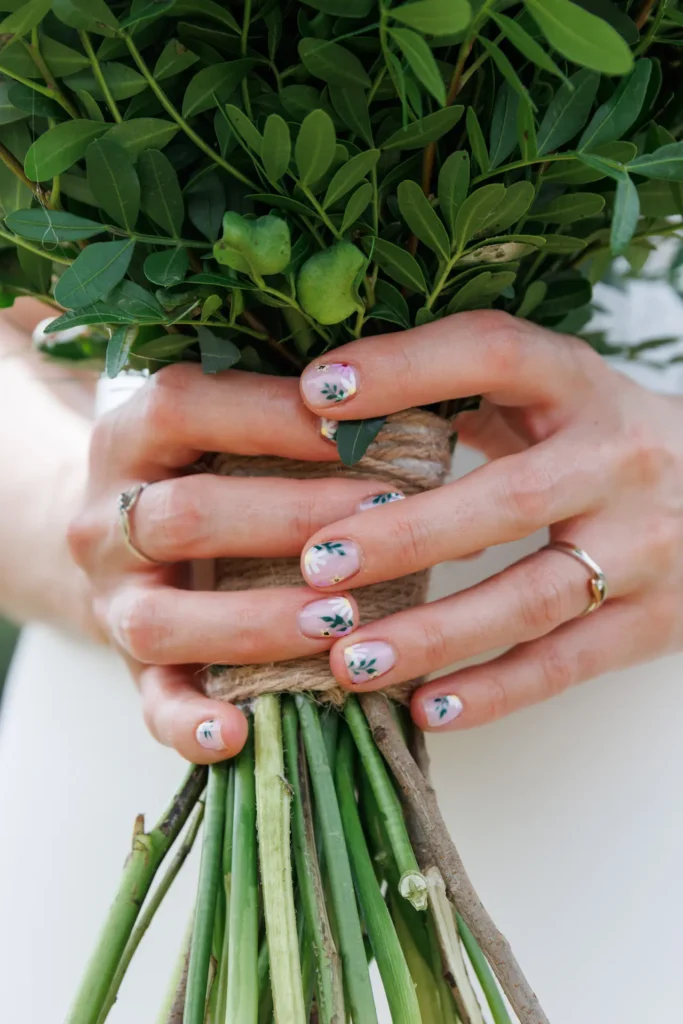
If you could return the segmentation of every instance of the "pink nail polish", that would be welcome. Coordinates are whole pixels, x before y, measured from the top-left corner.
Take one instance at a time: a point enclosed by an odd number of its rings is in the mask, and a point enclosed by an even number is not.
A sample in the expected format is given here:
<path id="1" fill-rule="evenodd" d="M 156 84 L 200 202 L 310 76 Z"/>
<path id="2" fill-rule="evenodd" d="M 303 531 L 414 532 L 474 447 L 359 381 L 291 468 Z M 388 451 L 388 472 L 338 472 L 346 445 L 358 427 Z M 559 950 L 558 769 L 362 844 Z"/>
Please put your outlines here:
<path id="1" fill-rule="evenodd" d="M 313 585 L 317 587 L 333 586 L 356 574 L 361 566 L 361 550 L 355 542 L 348 540 L 335 540 L 315 545 L 308 549 L 304 557 L 304 573 L 308 581 Z"/>
<path id="2" fill-rule="evenodd" d="M 338 421 L 322 417 L 320 420 L 320 433 L 323 438 L 324 439 L 332 443 L 336 443 L 337 433 L 339 425 Z"/>
<path id="3" fill-rule="evenodd" d="M 221 724 L 218 720 L 211 719 L 201 723 L 196 730 L 196 738 L 199 744 L 204 748 L 217 751 L 221 751 L 227 749 L 222 737 Z"/>
<path id="4" fill-rule="evenodd" d="M 354 608 L 346 597 L 336 597 L 312 602 L 304 606 L 298 613 L 298 625 L 304 636 L 316 639 L 328 637 L 342 637 L 354 629 Z"/>
<path id="5" fill-rule="evenodd" d="M 358 378 L 355 369 L 347 363 L 330 363 L 328 364 L 314 364 L 305 370 L 302 377 L 302 389 L 307 402 L 316 407 L 337 405 L 351 398 L 356 394 L 358 387 Z"/>
<path id="6" fill-rule="evenodd" d="M 368 497 L 359 503 L 357 510 L 360 512 L 364 511 L 387 504 L 403 500 L 405 499 L 405 495 L 401 492 L 388 492 Z"/>
<path id="7" fill-rule="evenodd" d="M 428 723 L 430 727 L 437 727 L 446 725 L 451 722 L 461 714 L 464 708 L 462 702 L 458 696 L 454 695 L 445 695 L 424 699 L 423 705 Z"/>
<path id="8" fill-rule="evenodd" d="M 388 672 L 394 665 L 396 661 L 396 656 L 393 648 L 387 643 L 380 641 L 371 641 L 347 647 L 344 651 L 344 657 L 349 677 L 352 683 L 359 684 L 372 680 Z"/>

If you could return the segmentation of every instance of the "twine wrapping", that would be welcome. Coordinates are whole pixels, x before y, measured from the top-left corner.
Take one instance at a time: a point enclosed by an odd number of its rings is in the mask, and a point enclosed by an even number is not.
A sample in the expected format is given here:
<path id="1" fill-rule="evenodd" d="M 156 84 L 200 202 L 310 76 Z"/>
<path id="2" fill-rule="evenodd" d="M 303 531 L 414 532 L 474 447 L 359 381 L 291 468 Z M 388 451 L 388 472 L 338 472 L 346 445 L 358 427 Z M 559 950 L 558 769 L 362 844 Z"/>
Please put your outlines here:
<path id="1" fill-rule="evenodd" d="M 352 467 L 331 463 L 297 462 L 279 458 L 215 455 L 211 469 L 222 475 L 259 476 L 284 476 L 294 478 L 346 477 L 375 479 L 384 482 L 389 490 L 401 490 L 409 496 L 441 485 L 451 465 L 450 424 L 433 414 L 422 410 L 410 410 L 391 416 L 362 460 Z M 313 691 L 323 700 L 342 705 L 345 694 L 329 671 L 329 654 L 324 654 L 277 663 L 233 666 L 211 666 L 204 671 L 202 682 L 206 696 L 233 702 L 250 698 L 266 692 L 290 692 Z M 251 559 L 218 559 L 216 569 L 217 590 L 235 591 L 271 586 L 295 586 L 304 583 L 298 558 L 273 560 Z M 421 603 L 425 600 L 430 572 L 424 571 L 391 581 L 354 590 L 363 624 Z M 388 692 L 396 700 L 405 701 L 415 687 L 417 680 L 391 687 Z"/>

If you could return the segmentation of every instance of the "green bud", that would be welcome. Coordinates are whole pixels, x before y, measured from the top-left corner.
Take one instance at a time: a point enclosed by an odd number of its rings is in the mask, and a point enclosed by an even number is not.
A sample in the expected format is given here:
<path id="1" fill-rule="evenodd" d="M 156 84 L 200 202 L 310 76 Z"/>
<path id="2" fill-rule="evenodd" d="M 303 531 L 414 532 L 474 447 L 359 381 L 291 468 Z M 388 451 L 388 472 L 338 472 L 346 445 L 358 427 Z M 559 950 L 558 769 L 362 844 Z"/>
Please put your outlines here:
<path id="1" fill-rule="evenodd" d="M 267 215 L 254 220 L 250 220 L 236 213 L 228 211 L 223 218 L 223 237 L 214 245 L 214 256 L 218 262 L 242 273 L 264 276 L 282 273 L 289 263 L 291 256 L 291 248 L 289 227 L 285 221 L 278 217 Z"/>
<path id="2" fill-rule="evenodd" d="M 357 284 L 366 264 L 366 256 L 350 242 L 339 242 L 326 251 L 311 256 L 302 266 L 298 277 L 297 292 L 298 299 L 304 311 L 321 324 L 330 325 L 340 323 L 355 312 L 363 308 L 357 292 Z"/>

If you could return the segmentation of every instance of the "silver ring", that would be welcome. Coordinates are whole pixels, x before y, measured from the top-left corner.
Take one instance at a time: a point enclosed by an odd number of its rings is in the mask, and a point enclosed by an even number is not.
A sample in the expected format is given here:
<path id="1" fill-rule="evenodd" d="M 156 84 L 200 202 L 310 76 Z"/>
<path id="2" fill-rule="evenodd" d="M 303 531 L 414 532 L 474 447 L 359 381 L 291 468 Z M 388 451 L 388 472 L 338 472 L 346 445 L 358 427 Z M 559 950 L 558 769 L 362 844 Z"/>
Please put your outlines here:
<path id="1" fill-rule="evenodd" d="M 131 553 L 140 560 L 150 564 L 163 564 L 151 558 L 138 549 L 133 541 L 130 516 L 142 493 L 150 485 L 144 481 L 120 493 L 117 502 L 117 511 L 125 545 Z"/>
<path id="2" fill-rule="evenodd" d="M 591 577 L 589 581 L 590 603 L 580 617 L 586 616 L 600 608 L 607 598 L 607 579 L 601 568 L 587 552 L 571 543 L 562 541 L 548 543 L 545 548 L 565 553 L 576 559 L 590 571 Z"/>

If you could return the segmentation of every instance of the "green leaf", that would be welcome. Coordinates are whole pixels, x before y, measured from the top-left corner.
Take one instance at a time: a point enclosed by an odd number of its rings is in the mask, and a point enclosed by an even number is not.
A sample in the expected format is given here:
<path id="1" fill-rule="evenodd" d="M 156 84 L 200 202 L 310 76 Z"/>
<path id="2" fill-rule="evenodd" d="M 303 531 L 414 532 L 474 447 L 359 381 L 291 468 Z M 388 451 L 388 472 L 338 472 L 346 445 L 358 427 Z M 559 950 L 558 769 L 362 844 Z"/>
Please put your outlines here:
<path id="1" fill-rule="evenodd" d="M 449 303 L 446 311 L 449 315 L 465 310 L 481 309 L 491 305 L 497 297 L 516 280 L 516 273 L 512 271 L 485 271 L 470 279 L 464 284 Z"/>
<path id="2" fill-rule="evenodd" d="M 489 145 L 490 157 L 490 168 L 493 169 L 504 163 L 516 147 L 518 140 L 517 129 L 520 98 L 507 82 L 503 82 L 495 101 L 491 122 Z"/>
<path id="3" fill-rule="evenodd" d="M 486 221 L 485 228 L 487 233 L 499 234 L 515 224 L 525 216 L 535 198 L 535 187 L 530 181 L 523 180 L 515 183 L 506 189 L 504 194 L 498 204 L 492 208 L 490 215 Z"/>
<path id="4" fill-rule="evenodd" d="M 360 136 L 369 147 L 374 147 L 372 126 L 370 120 L 368 102 L 364 89 L 357 86 L 341 86 L 332 82 L 329 86 L 330 99 L 335 112 L 344 123 L 351 131 Z"/>
<path id="5" fill-rule="evenodd" d="M 374 441 L 386 421 L 386 416 L 364 420 L 353 420 L 340 422 L 337 431 L 336 440 L 338 453 L 343 464 L 349 466 L 353 465 L 360 461 L 365 454 L 370 444 Z"/>
<path id="6" fill-rule="evenodd" d="M 683 142 L 676 142 L 658 148 L 652 153 L 642 155 L 631 161 L 627 168 L 630 172 L 650 178 L 668 181 L 683 181 Z"/>
<path id="7" fill-rule="evenodd" d="M 109 307 L 104 304 L 99 303 L 93 305 L 90 309 L 86 310 L 69 311 L 49 323 L 49 331 L 59 331 L 66 330 L 72 327 L 95 325 L 99 326 L 125 324 L 133 323 L 135 319 L 128 314 Z"/>
<path id="8" fill-rule="evenodd" d="M 25 2 L 16 10 L 0 22 L 0 37 L 3 41 L 3 45 L 7 45 L 14 37 L 19 38 L 25 35 L 40 24 L 50 9 L 52 0 L 30 0 Z"/>
<path id="9" fill-rule="evenodd" d="M 124 29 L 128 29 L 139 26 L 144 23 L 148 24 L 170 12 L 174 6 L 175 0 L 142 0 L 142 2 L 137 4 L 133 3 L 131 7 L 131 14 L 120 23 L 120 28 Z"/>
<path id="10" fill-rule="evenodd" d="M 524 100 L 520 100 L 517 108 L 516 131 L 522 159 L 526 161 L 534 161 L 538 154 L 538 148 L 535 117 L 531 105 Z"/>
<path id="11" fill-rule="evenodd" d="M 380 279 L 376 282 L 375 291 L 376 302 L 369 313 L 370 317 L 394 323 L 406 329 L 411 326 L 410 313 L 407 301 L 395 286 Z"/>
<path id="12" fill-rule="evenodd" d="M 138 332 L 138 326 L 119 326 L 112 334 L 107 346 L 105 364 L 106 377 L 115 378 L 122 371 L 127 362 Z"/>
<path id="13" fill-rule="evenodd" d="M 76 95 L 81 104 L 81 108 L 85 111 L 87 118 L 94 121 L 104 122 L 104 117 L 102 112 L 97 103 L 87 91 L 81 90 L 77 90 Z"/>
<path id="14" fill-rule="evenodd" d="M 26 119 L 26 112 L 16 107 L 11 101 L 9 97 L 9 92 L 13 87 L 13 83 L 4 81 L 0 82 L 0 125 L 3 125 Z"/>
<path id="15" fill-rule="evenodd" d="M 139 118 L 129 121 L 125 121 L 110 128 L 107 138 L 118 143 L 135 159 L 144 151 L 148 149 L 154 149 L 161 150 L 167 145 L 179 130 L 176 123 L 157 118 Z"/>
<path id="16" fill-rule="evenodd" d="M 55 300 L 65 308 L 72 309 L 87 306 L 106 298 L 125 276 L 133 254 L 134 243 L 131 239 L 112 242 L 91 243 L 79 255 L 72 265 L 67 269 L 58 282 L 54 291 Z"/>
<path id="17" fill-rule="evenodd" d="M 512 44 L 522 55 L 542 69 L 562 79 L 566 77 L 561 69 L 540 45 L 522 26 L 519 22 L 503 14 L 492 12 L 491 16 L 501 30 Z"/>
<path id="18" fill-rule="evenodd" d="M 435 112 L 393 133 L 381 146 L 381 150 L 406 149 L 420 149 L 429 143 L 437 141 L 454 127 L 461 117 L 464 110 L 464 106 L 452 106 Z"/>
<path id="19" fill-rule="evenodd" d="M 19 209 L 6 216 L 6 222 L 11 231 L 20 236 L 47 245 L 59 242 L 79 241 L 102 233 L 104 229 L 100 223 L 60 210 L 49 210 L 43 207 L 31 209 Z"/>
<path id="20" fill-rule="evenodd" d="M 72 28 L 89 31 L 103 35 L 113 35 L 114 31 L 118 29 L 118 21 L 105 0 L 52 0 L 52 10 L 57 19 Z"/>
<path id="21" fill-rule="evenodd" d="M 598 145 L 620 139 L 637 120 L 646 96 L 652 69 L 652 61 L 645 59 L 637 61 L 633 73 L 622 81 L 610 99 L 597 110 L 578 142 L 578 149 L 593 149 Z"/>
<path id="22" fill-rule="evenodd" d="M 388 33 L 398 45 L 410 68 L 417 79 L 442 107 L 446 107 L 446 90 L 444 82 L 435 59 L 430 48 L 423 37 L 410 29 L 393 29 Z"/>
<path id="23" fill-rule="evenodd" d="M 246 76 L 253 66 L 253 61 L 248 58 L 210 66 L 198 72 L 190 81 L 183 98 L 182 113 L 183 118 L 188 119 L 204 111 L 226 102 Z"/>
<path id="24" fill-rule="evenodd" d="M 206 327 L 197 325 L 196 331 L 200 349 L 202 369 L 204 373 L 214 374 L 229 369 L 240 361 L 241 355 L 239 348 L 227 338 L 219 337 Z"/>
<path id="25" fill-rule="evenodd" d="M 470 143 L 470 148 L 482 174 L 486 174 L 489 169 L 490 163 L 488 151 L 482 130 L 477 116 L 473 107 L 468 107 L 467 111 L 466 120 L 467 132 Z"/>
<path id="26" fill-rule="evenodd" d="M 453 238 L 457 213 L 467 195 L 470 179 L 470 161 L 468 151 L 460 150 L 450 155 L 441 167 L 438 180 L 438 188 L 439 208 Z"/>
<path id="27" fill-rule="evenodd" d="M 232 127 L 239 136 L 245 143 L 247 147 L 260 156 L 262 145 L 262 136 L 247 116 L 237 107 L 231 104 L 226 104 L 225 108 L 225 112 Z"/>
<path id="28" fill-rule="evenodd" d="M 271 114 L 267 119 L 264 130 L 261 155 L 267 177 L 274 184 L 282 178 L 288 169 L 291 157 L 291 139 L 288 124 L 277 114 Z"/>
<path id="29" fill-rule="evenodd" d="M 359 219 L 372 201 L 374 191 L 373 186 L 369 183 L 365 183 L 358 188 L 351 196 L 346 206 L 340 230 L 342 234 L 349 230 Z"/>
<path id="30" fill-rule="evenodd" d="M 531 14 L 552 46 L 568 59 L 576 63 L 606 74 L 620 75 L 629 73 L 633 66 L 633 58 L 629 46 L 613 27 L 600 18 L 582 9 L 568 0 L 523 0 Z"/>
<path id="31" fill-rule="evenodd" d="M 319 180 L 329 169 L 335 156 L 336 136 L 333 121 L 325 111 L 319 109 L 311 112 L 305 119 L 300 129 L 295 146 L 295 158 L 302 186 L 307 186 Z"/>
<path id="32" fill-rule="evenodd" d="M 483 37 L 480 40 L 490 55 L 496 66 L 512 90 L 528 102 L 533 104 L 528 92 L 526 88 L 521 81 L 510 61 L 499 47 L 493 42 Z"/>
<path id="33" fill-rule="evenodd" d="M 339 44 L 308 37 L 300 40 L 298 47 L 299 56 L 310 74 L 330 84 L 370 89 L 372 83 L 359 58 Z"/>
<path id="34" fill-rule="evenodd" d="M 383 239 L 365 237 L 362 242 L 363 246 L 380 268 L 394 280 L 405 287 L 423 294 L 427 294 L 427 286 L 421 268 L 413 256 L 403 248 Z"/>
<path id="35" fill-rule="evenodd" d="M 437 36 L 443 36 L 458 33 L 465 29 L 471 20 L 472 12 L 468 0 L 417 0 L 417 2 L 406 3 L 387 10 L 390 17 L 422 33 Z"/>
<path id="36" fill-rule="evenodd" d="M 184 202 L 177 175 L 169 159 L 158 150 L 148 149 L 141 154 L 138 165 L 140 180 L 142 209 L 151 219 L 173 237 L 180 237 L 184 218 Z"/>
<path id="37" fill-rule="evenodd" d="M 595 154 L 589 153 L 581 153 L 578 158 L 594 171 L 599 173 L 601 177 L 610 177 L 618 181 L 623 179 L 626 175 L 626 171 L 623 165 L 614 163 L 613 161 L 607 160 Z"/>
<path id="38" fill-rule="evenodd" d="M 42 34 L 40 42 L 42 55 L 50 70 L 57 79 L 70 75 L 89 67 L 89 59 L 82 53 L 62 43 Z"/>
<path id="39" fill-rule="evenodd" d="M 37 182 L 50 179 L 64 172 L 84 156 L 89 144 L 104 133 L 111 126 L 98 122 L 83 120 L 75 120 L 65 122 L 49 129 L 37 138 L 26 155 L 24 166 L 25 172 L 29 180 Z"/>
<path id="40" fill-rule="evenodd" d="M 626 14 L 617 7 L 613 0 L 573 0 L 577 5 L 601 18 L 614 27 L 630 46 L 639 43 L 639 31 L 634 21 Z"/>
<path id="41" fill-rule="evenodd" d="M 198 56 L 176 39 L 171 39 L 164 48 L 156 63 L 153 73 L 155 81 L 159 82 L 179 74 L 191 67 L 199 60 Z"/>
<path id="42" fill-rule="evenodd" d="M 604 208 L 605 200 L 603 196 L 590 193 L 577 192 L 558 197 L 538 210 L 534 210 L 533 215 L 535 219 L 561 224 L 570 224 L 577 220 L 598 216 Z"/>
<path id="43" fill-rule="evenodd" d="M 87 181 L 98 204 L 115 223 L 133 233 L 140 209 L 140 182 L 131 157 L 121 146 L 107 138 L 103 138 L 91 143 L 86 153 Z"/>
<path id="44" fill-rule="evenodd" d="M 174 15 L 188 15 L 193 18 L 199 17 L 217 21 L 236 35 L 240 36 L 241 28 L 233 15 L 222 5 L 211 0 L 176 0 L 173 10 Z"/>
<path id="45" fill-rule="evenodd" d="M 49 256 L 44 257 L 38 254 L 20 247 L 17 250 L 18 261 L 25 278 L 24 284 L 28 286 L 33 292 L 43 295 L 49 293 L 52 275 L 52 263 Z"/>
<path id="46" fill-rule="evenodd" d="M 360 153 L 348 160 L 335 174 L 330 182 L 322 205 L 325 210 L 350 191 L 364 179 L 376 166 L 380 156 L 380 150 L 371 149 Z"/>
<path id="47" fill-rule="evenodd" d="M 55 101 L 38 93 L 33 89 L 22 84 L 14 83 L 10 87 L 7 95 L 10 104 L 24 115 L 62 118 L 64 114 L 63 108 Z M 14 116 L 11 120 L 17 120 Z"/>
<path id="48" fill-rule="evenodd" d="M 612 254 L 616 256 L 622 254 L 630 243 L 635 232 L 640 214 L 640 202 L 637 189 L 632 180 L 627 176 L 622 180 L 618 181 L 617 186 L 611 227 L 610 244 Z"/>
<path id="49" fill-rule="evenodd" d="M 592 183 L 603 178 L 608 175 L 603 162 L 607 161 L 612 164 L 627 164 L 637 155 L 637 146 L 633 143 L 626 141 L 617 141 L 596 146 L 595 151 L 590 154 L 582 153 L 577 155 L 577 159 L 565 162 L 560 162 L 550 167 L 544 176 L 546 181 L 575 185 Z"/>
<path id="50" fill-rule="evenodd" d="M 454 241 L 458 250 L 462 250 L 470 239 L 485 227 L 492 213 L 503 199 L 505 195 L 505 187 L 501 184 L 489 184 L 475 190 L 463 203 L 457 213 L 454 229 Z"/>
<path id="51" fill-rule="evenodd" d="M 139 285 L 131 281 L 125 280 L 108 297 L 107 304 L 118 310 L 126 313 L 136 321 L 143 323 L 156 323 L 164 319 L 165 315 L 161 306 L 154 295 Z"/>
<path id="52" fill-rule="evenodd" d="M 541 280 L 537 280 L 532 282 L 526 290 L 519 306 L 516 311 L 516 315 L 521 318 L 528 318 L 534 310 L 544 299 L 548 288 L 547 283 Z"/>
<path id="53" fill-rule="evenodd" d="M 590 113 L 600 80 L 599 75 L 592 71 L 581 69 L 560 87 L 547 109 L 538 131 L 538 153 L 541 155 L 560 148 L 574 137 L 584 126 Z"/>
<path id="54" fill-rule="evenodd" d="M 450 244 L 448 234 L 443 224 L 425 196 L 420 186 L 415 181 L 405 180 L 398 185 L 397 196 L 399 209 L 403 218 L 414 235 L 443 259 L 447 260 L 450 255 Z"/>
<path id="55" fill-rule="evenodd" d="M 189 258 L 186 248 L 178 247 L 151 254 L 146 258 L 144 265 L 145 276 L 153 283 L 166 288 L 179 284 L 184 280 L 189 268 Z"/>
<path id="56" fill-rule="evenodd" d="M 303 0 L 307 5 L 315 9 L 324 13 L 339 17 L 348 18 L 365 18 L 371 11 L 375 5 L 375 0 Z"/>
<path id="57" fill-rule="evenodd" d="M 315 210 L 287 196 L 265 193 L 256 193 L 249 196 L 249 198 L 275 208 L 280 209 L 305 217 L 309 217 L 320 218 Z"/>
<path id="58" fill-rule="evenodd" d="M 571 253 L 579 250 L 585 248 L 587 244 L 586 239 L 579 238 L 571 236 L 556 234 L 550 234 L 546 236 L 546 243 L 544 247 L 544 253 L 563 254 Z"/>
<path id="59" fill-rule="evenodd" d="M 31 206 L 33 198 L 33 193 L 5 164 L 0 162 L 0 217 L 5 218 L 19 210 L 24 210 Z"/>
<path id="60" fill-rule="evenodd" d="M 101 68 L 102 74 L 112 96 L 116 100 L 122 100 L 130 98 L 143 92 L 148 88 L 148 83 L 140 73 L 127 65 L 114 61 L 110 61 L 102 64 Z M 65 85 L 74 92 L 86 91 L 98 102 L 103 102 L 105 97 L 98 80 L 90 69 L 85 69 L 77 72 L 65 79 Z"/>

